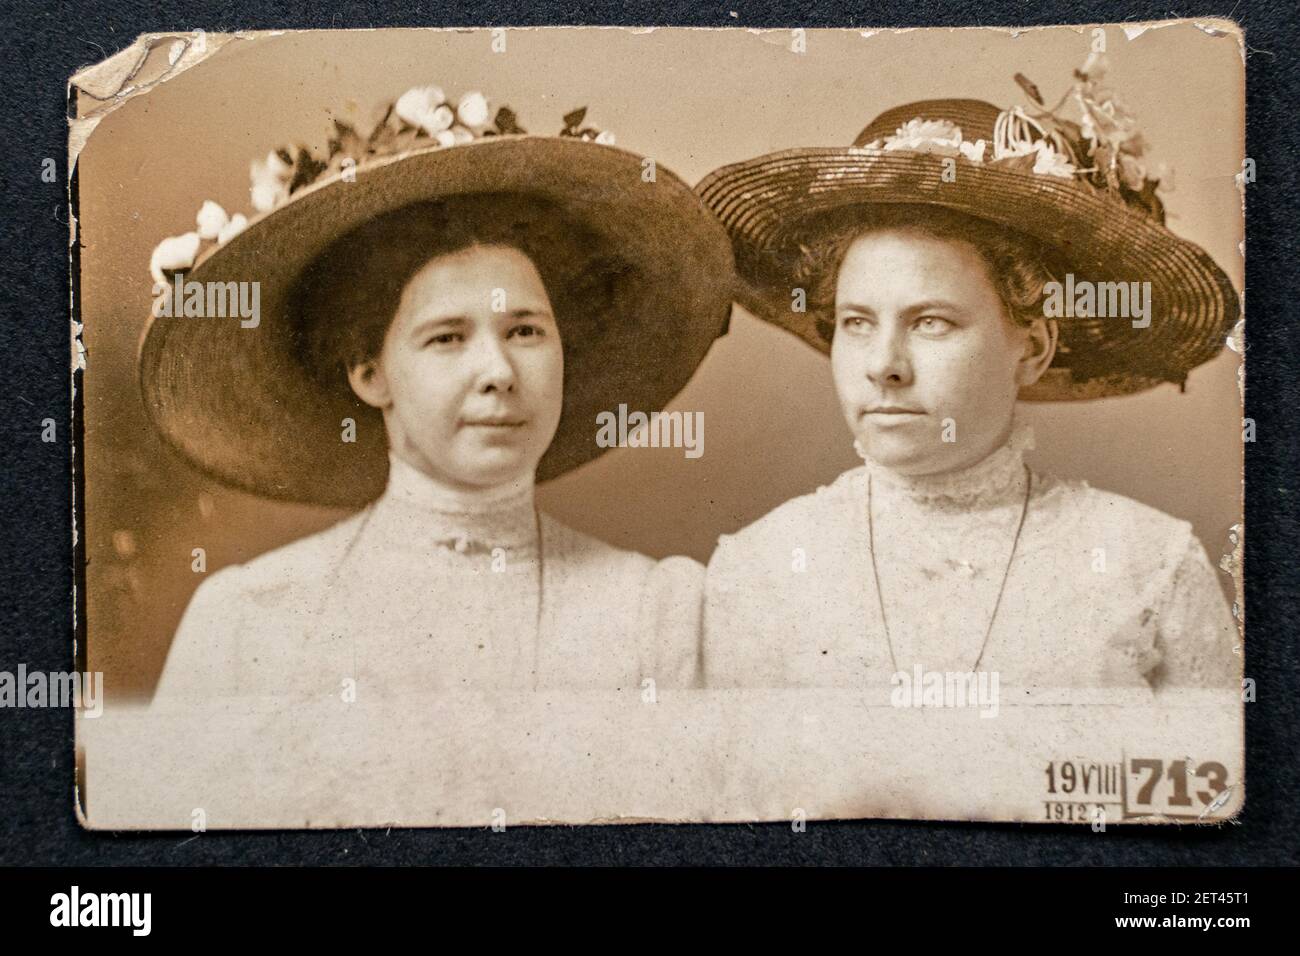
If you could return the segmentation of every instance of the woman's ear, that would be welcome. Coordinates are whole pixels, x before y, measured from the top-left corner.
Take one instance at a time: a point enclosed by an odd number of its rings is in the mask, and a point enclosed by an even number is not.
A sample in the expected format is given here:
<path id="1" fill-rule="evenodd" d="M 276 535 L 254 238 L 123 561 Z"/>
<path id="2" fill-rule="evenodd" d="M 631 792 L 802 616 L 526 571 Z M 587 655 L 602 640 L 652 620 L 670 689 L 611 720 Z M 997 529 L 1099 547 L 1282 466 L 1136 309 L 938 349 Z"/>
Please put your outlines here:
<path id="1" fill-rule="evenodd" d="M 375 408 L 383 410 L 391 405 L 391 393 L 382 366 L 377 360 L 370 359 L 349 365 L 348 377 L 351 388 L 362 401 Z"/>
<path id="2" fill-rule="evenodd" d="M 1024 353 L 1017 369 L 1017 384 L 1022 387 L 1028 386 L 1037 382 L 1050 366 L 1056 351 L 1058 340 L 1058 326 L 1056 320 L 1037 316 L 1028 327 Z"/>

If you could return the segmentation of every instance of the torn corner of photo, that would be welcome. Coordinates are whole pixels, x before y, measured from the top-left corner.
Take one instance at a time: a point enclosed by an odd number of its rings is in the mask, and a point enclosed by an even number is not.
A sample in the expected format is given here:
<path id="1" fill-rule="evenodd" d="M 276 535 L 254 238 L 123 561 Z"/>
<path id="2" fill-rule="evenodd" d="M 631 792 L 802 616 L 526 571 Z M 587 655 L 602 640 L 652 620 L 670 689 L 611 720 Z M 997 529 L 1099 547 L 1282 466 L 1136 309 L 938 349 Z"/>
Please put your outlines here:
<path id="1" fill-rule="evenodd" d="M 186 32 L 142 34 L 129 46 L 75 73 L 68 81 L 69 143 L 69 171 L 73 168 L 90 135 L 102 119 L 133 98 L 149 91 L 206 60 L 232 41 L 252 36 L 248 34 L 219 34 L 197 30 Z"/>

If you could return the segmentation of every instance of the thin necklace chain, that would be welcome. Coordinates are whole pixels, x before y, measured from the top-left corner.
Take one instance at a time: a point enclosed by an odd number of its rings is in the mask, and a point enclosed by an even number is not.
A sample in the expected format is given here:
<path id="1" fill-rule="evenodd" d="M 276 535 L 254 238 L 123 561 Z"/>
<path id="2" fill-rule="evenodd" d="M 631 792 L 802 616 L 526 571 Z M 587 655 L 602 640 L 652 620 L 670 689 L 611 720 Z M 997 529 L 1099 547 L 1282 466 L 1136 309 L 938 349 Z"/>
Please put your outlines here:
<path id="1" fill-rule="evenodd" d="M 1029 508 L 1033 478 L 1031 470 L 1025 464 L 1026 488 L 1022 508 L 1010 551 L 990 618 L 976 660 L 970 671 L 976 671 L 986 650 L 1000 606 Z M 867 514 L 869 551 L 877 600 L 893 672 L 897 674 L 898 668 L 888 624 L 877 565 L 874 532 L 874 519 L 872 474 L 867 475 Z"/>

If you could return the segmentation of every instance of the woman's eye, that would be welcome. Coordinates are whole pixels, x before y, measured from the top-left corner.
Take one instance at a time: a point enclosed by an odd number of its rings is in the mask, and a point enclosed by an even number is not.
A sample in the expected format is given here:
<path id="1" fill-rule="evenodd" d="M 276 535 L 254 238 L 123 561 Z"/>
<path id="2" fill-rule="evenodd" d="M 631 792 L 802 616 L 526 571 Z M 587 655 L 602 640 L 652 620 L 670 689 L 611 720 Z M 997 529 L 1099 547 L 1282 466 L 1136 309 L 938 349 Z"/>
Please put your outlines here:
<path id="1" fill-rule="evenodd" d="M 433 335 L 428 338 L 425 345 L 447 346 L 463 341 L 463 335 L 458 332 L 445 332 Z"/>
<path id="2" fill-rule="evenodd" d="M 916 322 L 914 327 L 923 332 L 933 334 L 942 334 L 954 327 L 953 323 L 944 318 L 936 316 L 922 316 Z"/>
<path id="3" fill-rule="evenodd" d="M 507 337 L 540 337 L 544 335 L 544 331 L 540 326 L 531 324 L 524 324 L 513 327 L 508 333 Z"/>
<path id="4" fill-rule="evenodd" d="M 863 330 L 869 327 L 870 323 L 865 317 L 856 315 L 847 315 L 840 318 L 840 327 L 853 331 Z"/>

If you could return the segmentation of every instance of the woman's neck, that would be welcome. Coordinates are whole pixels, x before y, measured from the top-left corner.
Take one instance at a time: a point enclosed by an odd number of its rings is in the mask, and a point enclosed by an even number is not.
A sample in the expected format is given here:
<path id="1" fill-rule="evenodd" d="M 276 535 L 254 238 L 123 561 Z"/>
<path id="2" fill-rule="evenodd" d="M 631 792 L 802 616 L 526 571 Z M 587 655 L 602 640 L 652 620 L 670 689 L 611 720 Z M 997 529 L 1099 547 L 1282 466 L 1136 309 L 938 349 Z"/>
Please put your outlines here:
<path id="1" fill-rule="evenodd" d="M 425 542 L 487 552 L 497 547 L 512 549 L 531 547 L 536 541 L 535 485 L 531 476 L 521 480 L 483 488 L 457 487 L 430 475 L 390 453 L 389 482 L 377 505 L 391 520 L 383 524 L 415 542 Z"/>
<path id="2" fill-rule="evenodd" d="M 532 507 L 535 485 L 532 475 L 497 485 L 480 487 L 455 485 L 431 475 L 391 453 L 389 453 L 390 469 L 386 494 L 420 508 L 449 514 L 462 515 L 488 514 L 520 506 Z"/>
<path id="3" fill-rule="evenodd" d="M 1017 416 L 1013 419 L 1006 441 L 975 463 L 947 472 L 922 475 L 901 474 L 863 455 L 866 472 L 881 491 L 910 499 L 920 505 L 941 510 L 967 510 L 998 506 L 1023 496 L 1025 475 L 1024 452 L 1033 448 L 1032 427 Z"/>

